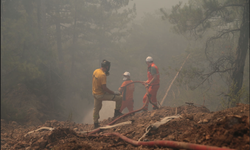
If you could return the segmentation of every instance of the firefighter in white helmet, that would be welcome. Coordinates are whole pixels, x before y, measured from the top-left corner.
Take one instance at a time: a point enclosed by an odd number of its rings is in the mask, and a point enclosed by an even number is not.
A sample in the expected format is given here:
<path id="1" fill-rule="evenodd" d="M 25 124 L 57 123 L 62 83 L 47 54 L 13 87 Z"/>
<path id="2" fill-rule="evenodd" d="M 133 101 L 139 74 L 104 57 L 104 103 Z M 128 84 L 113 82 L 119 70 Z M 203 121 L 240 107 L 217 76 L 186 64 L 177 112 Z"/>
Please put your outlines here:
<path id="1" fill-rule="evenodd" d="M 124 71 L 123 77 L 123 81 L 124 81 L 121 86 L 120 86 L 118 90 L 122 93 L 123 99 L 121 109 L 120 107 L 120 112 L 122 112 L 126 107 L 129 111 L 129 112 L 133 111 L 134 101 L 133 97 L 134 89 L 134 83 L 132 83 L 130 82 L 133 82 L 130 78 L 130 73 L 126 71 L 125 73 Z M 128 84 L 130 83 L 131 83 L 132 84 Z"/>
<path id="2" fill-rule="evenodd" d="M 148 80 L 144 82 L 144 83 L 148 89 L 148 94 L 149 92 L 152 103 L 157 106 L 157 97 L 156 99 L 157 92 L 160 86 L 160 79 L 158 67 L 154 64 L 153 59 L 151 56 L 148 56 L 146 59 L 146 64 L 148 65 L 147 72 L 147 76 Z M 147 99 L 148 95 L 146 93 L 143 98 L 143 103 L 145 103 Z M 143 110 L 146 111 L 148 110 L 148 103 L 147 103 Z M 153 106 L 154 111 L 156 108 L 157 110 L 157 108 Z"/>

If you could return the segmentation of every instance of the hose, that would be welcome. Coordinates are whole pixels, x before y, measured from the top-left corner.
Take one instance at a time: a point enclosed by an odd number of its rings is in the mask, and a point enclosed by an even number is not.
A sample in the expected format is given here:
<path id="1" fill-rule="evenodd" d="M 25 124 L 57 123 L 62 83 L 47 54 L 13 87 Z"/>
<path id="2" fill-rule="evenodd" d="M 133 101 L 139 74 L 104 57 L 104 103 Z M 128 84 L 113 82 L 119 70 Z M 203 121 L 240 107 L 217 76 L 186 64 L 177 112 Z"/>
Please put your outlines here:
<path id="1" fill-rule="evenodd" d="M 46 127 L 41 127 L 41 128 L 31 131 L 24 135 L 25 138 L 28 134 L 29 134 L 42 130 L 47 130 L 51 131 L 55 129 L 56 128 Z"/>
<path id="2" fill-rule="evenodd" d="M 142 81 L 134 81 L 132 82 L 131 82 L 125 85 L 124 87 L 125 87 L 131 84 L 136 83 L 140 83 L 144 84 L 144 82 Z M 156 108 L 159 109 L 159 107 L 153 103 L 152 102 L 149 98 L 149 102 Z M 148 88 L 146 88 L 147 92 L 146 92 L 150 97 L 150 94 L 148 92 Z"/>
<path id="3" fill-rule="evenodd" d="M 148 102 L 148 101 L 156 107 L 158 108 L 159 107 L 155 106 L 156 105 L 152 103 L 150 99 L 150 96 L 148 96 L 148 98 L 144 104 L 140 109 L 132 111 L 117 118 L 108 124 L 106 125 L 112 125 L 113 124 L 118 120 L 133 113 L 140 111 L 145 107 Z M 102 129 L 98 128 L 94 130 L 92 130 L 92 131 L 88 133 L 88 137 L 89 136 L 94 133 L 98 132 Z M 132 81 L 134 82 L 129 83 L 124 86 L 125 87 L 133 83 L 142 83 L 142 84 L 145 82 L 141 81 Z M 146 87 L 147 92 L 145 93 L 149 95 L 148 93 L 148 90 Z"/>
<path id="4" fill-rule="evenodd" d="M 123 140 L 135 146 L 146 146 L 153 147 L 158 146 L 171 148 L 178 149 L 198 150 L 231 150 L 233 149 L 223 148 L 222 148 L 211 146 L 202 145 L 189 143 L 182 142 L 168 141 L 163 140 L 151 141 L 146 142 L 136 141 L 129 138 L 127 138 L 127 137 L 115 132 L 110 133 L 102 134 L 105 136 L 109 136 L 113 135 L 117 136 Z"/>
<path id="5" fill-rule="evenodd" d="M 128 121 L 120 123 L 114 125 L 110 125 L 102 127 L 98 127 L 102 130 L 109 129 L 119 126 L 130 124 L 132 124 L 133 121 Z M 79 134 L 83 134 L 91 132 L 92 131 L 74 131 Z"/>
<path id="6" fill-rule="evenodd" d="M 168 141 L 164 140 L 150 141 L 146 142 L 131 140 L 133 139 L 127 138 L 127 137 L 115 132 L 113 132 L 111 133 L 102 134 L 105 136 L 110 136 L 114 135 L 117 136 L 128 143 L 129 143 L 135 146 L 146 146 L 153 147 L 158 146 L 172 148 L 179 149 L 198 150 L 231 150 L 233 149 L 215 147 L 213 146 L 208 146 L 196 144 L 182 142 Z M 144 104 L 140 109 L 130 112 L 119 117 L 114 120 L 108 124 L 106 125 L 111 125 L 117 121 L 118 120 L 126 116 L 131 114 L 142 110 L 146 105 L 149 102 L 154 105 L 151 101 L 150 98 L 147 87 L 146 90 L 147 90 L 146 94 L 148 94 L 148 98 Z M 87 134 L 89 136 L 97 136 L 99 135 L 94 135 L 92 134 L 98 132 L 102 129 L 98 128 L 97 129 L 92 131 Z M 134 81 L 124 86 L 127 86 L 133 83 L 143 83 L 141 84 L 145 83 L 141 81 Z M 157 105 L 156 107 L 158 108 Z"/>

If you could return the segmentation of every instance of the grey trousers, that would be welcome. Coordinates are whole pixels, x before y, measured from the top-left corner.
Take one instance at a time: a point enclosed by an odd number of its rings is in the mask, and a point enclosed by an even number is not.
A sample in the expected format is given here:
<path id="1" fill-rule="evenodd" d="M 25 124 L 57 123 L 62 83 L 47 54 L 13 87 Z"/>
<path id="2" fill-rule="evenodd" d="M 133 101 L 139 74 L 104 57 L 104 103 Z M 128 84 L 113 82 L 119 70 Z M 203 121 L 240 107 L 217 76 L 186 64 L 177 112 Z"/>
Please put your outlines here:
<path id="1" fill-rule="evenodd" d="M 100 118 L 99 113 L 102 107 L 102 101 L 115 101 L 116 103 L 116 108 L 114 109 L 119 110 L 120 110 L 122 103 L 122 95 L 105 94 L 103 95 L 94 95 L 93 93 L 94 101 L 94 106 L 93 117 L 94 123 L 98 123 L 98 119 Z"/>

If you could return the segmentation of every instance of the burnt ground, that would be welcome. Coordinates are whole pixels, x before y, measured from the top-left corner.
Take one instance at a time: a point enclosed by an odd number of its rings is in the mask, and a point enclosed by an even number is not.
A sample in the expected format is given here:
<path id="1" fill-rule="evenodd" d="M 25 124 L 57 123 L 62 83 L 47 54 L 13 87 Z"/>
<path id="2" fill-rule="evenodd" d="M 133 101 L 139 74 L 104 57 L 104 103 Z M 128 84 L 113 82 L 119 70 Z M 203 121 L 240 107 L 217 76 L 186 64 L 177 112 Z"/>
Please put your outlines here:
<path id="1" fill-rule="evenodd" d="M 66 150 L 95 150 L 130 149 L 150 150 L 157 149 L 170 149 L 172 148 L 137 146 L 134 146 L 115 136 L 104 136 L 105 133 L 116 132 L 136 141 L 142 137 L 145 132 L 145 130 L 149 125 L 161 120 L 162 118 L 178 114 L 182 116 L 172 120 L 162 125 L 155 130 L 151 130 L 142 140 L 147 141 L 163 140 L 183 142 L 228 148 L 242 150 L 246 150 L 250 149 L 249 142 L 249 104 L 240 104 L 236 107 L 214 112 L 210 112 L 205 106 L 185 105 L 178 107 L 163 107 L 158 110 L 154 110 L 146 112 L 138 112 L 120 119 L 116 123 L 133 120 L 132 124 L 116 127 L 111 129 L 103 130 L 93 136 L 88 136 L 82 131 L 89 131 L 93 130 L 93 124 L 79 124 L 72 122 L 66 122 L 54 120 L 47 120 L 44 124 L 35 126 L 21 125 L 14 122 L 7 122 L 1 119 L 1 150 L 12 149 L 23 149 L 27 150 L 31 149 Z M 51 127 L 55 129 L 51 131 L 47 130 L 42 130 L 28 134 L 27 133 L 41 127 Z M 100 125 L 104 126 L 113 120 L 111 118 L 100 121 Z"/>

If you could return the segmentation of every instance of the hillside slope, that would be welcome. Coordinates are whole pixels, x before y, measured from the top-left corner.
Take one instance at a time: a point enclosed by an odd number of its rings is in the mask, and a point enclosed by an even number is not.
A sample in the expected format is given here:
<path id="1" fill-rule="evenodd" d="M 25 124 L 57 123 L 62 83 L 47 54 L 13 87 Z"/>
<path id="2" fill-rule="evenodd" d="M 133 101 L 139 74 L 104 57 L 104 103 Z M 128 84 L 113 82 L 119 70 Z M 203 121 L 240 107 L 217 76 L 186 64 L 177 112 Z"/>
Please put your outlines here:
<path id="1" fill-rule="evenodd" d="M 132 124 L 129 124 L 105 130 L 101 130 L 101 132 L 89 136 L 83 131 L 89 131 L 93 130 L 93 124 L 77 124 L 73 122 L 66 122 L 53 120 L 49 120 L 44 124 L 37 126 L 29 126 L 19 125 L 15 122 L 8 123 L 1 119 L 1 149 L 52 149 L 56 150 L 67 149 L 78 149 L 87 150 L 96 149 L 100 150 L 121 149 L 138 149 L 142 150 L 155 149 L 172 149 L 157 146 L 153 147 L 141 146 L 135 146 L 115 136 L 107 136 L 106 133 L 116 132 L 136 141 L 141 138 L 141 141 L 150 141 L 163 140 L 183 142 L 205 145 L 210 146 L 222 147 L 241 150 L 247 150 L 250 148 L 249 143 L 249 105 L 245 104 L 240 104 L 236 107 L 216 112 L 210 112 L 205 106 L 185 105 L 178 107 L 163 107 L 158 110 L 156 110 L 145 112 L 139 112 L 120 119 L 115 123 L 119 123 L 132 120 Z M 160 120 L 166 116 L 180 115 L 180 118 L 173 119 L 154 130 L 150 130 L 148 134 L 143 137 L 146 128 L 150 125 Z M 40 128 L 41 127 L 49 127 L 55 129 L 51 131 L 43 129 L 32 133 L 26 134 L 29 132 Z M 104 126 L 113 120 L 110 118 L 100 122 L 101 126 Z"/>

